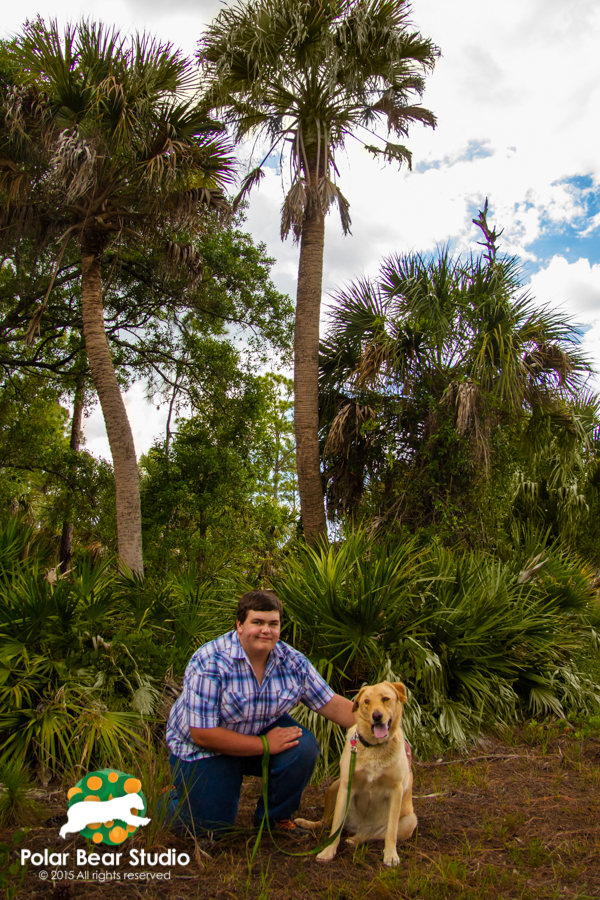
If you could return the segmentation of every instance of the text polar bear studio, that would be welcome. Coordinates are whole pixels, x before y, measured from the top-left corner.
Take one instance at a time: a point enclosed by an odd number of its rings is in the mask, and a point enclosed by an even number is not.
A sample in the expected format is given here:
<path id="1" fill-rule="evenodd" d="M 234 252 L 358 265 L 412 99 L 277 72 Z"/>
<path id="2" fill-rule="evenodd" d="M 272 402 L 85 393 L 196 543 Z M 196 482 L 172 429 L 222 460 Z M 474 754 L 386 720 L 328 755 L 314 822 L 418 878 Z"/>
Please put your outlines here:
<path id="1" fill-rule="evenodd" d="M 119 845 L 137 831 L 138 827 L 149 822 L 150 818 L 144 818 L 147 808 L 146 798 L 139 778 L 112 768 L 107 768 L 89 773 L 66 793 L 69 801 L 68 820 L 59 832 L 63 838 L 69 833 L 78 831 L 82 836 L 96 844 Z"/>

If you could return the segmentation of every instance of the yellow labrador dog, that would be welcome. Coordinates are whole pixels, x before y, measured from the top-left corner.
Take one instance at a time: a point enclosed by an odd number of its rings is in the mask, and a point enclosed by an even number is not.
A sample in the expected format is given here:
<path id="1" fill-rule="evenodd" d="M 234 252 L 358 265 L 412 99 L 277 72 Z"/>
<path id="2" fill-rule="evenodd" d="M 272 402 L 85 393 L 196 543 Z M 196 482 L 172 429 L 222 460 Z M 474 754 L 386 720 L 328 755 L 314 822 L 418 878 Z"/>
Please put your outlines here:
<path id="1" fill-rule="evenodd" d="M 349 729 L 345 747 L 340 762 L 340 778 L 330 786 L 326 795 L 323 819 L 319 823 L 296 818 L 297 824 L 311 829 L 332 822 L 332 834 L 338 829 L 343 819 L 346 806 L 352 741 L 357 745 L 357 756 L 351 791 L 351 797 L 345 827 L 354 836 L 348 841 L 357 844 L 373 839 L 385 839 L 383 862 L 388 866 L 396 866 L 399 862 L 396 845 L 398 839 L 407 840 L 418 825 L 412 802 L 412 773 L 401 725 L 402 705 L 407 699 L 406 689 L 402 683 L 383 682 L 376 685 L 363 687 L 358 694 L 353 707 L 356 714 L 357 727 Z M 340 836 L 317 856 L 317 860 L 330 861 L 335 857 L 340 840 Z"/>

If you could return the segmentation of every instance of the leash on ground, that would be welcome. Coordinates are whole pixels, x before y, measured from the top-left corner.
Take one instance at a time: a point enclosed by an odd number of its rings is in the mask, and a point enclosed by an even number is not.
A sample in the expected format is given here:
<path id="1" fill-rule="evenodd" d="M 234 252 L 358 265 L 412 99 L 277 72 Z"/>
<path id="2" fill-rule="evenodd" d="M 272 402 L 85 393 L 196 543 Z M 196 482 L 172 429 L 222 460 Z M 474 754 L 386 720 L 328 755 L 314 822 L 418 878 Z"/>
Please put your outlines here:
<path id="1" fill-rule="evenodd" d="M 289 852 L 278 845 L 273 835 L 269 818 L 267 792 L 268 794 L 268 773 L 270 753 L 268 741 L 266 735 L 260 735 L 263 744 L 262 775 L 262 792 L 264 807 L 264 814 L 250 859 L 250 864 L 252 864 L 260 842 L 265 822 L 266 821 L 269 834 L 274 845 L 278 850 L 286 855 L 295 857 L 312 855 L 320 852 L 333 843 L 341 833 L 345 823 L 350 803 L 353 776 L 356 763 L 357 745 L 357 734 L 355 733 L 350 742 L 351 748 L 351 754 L 346 803 L 343 820 L 337 830 L 313 849 L 302 852 Z"/>

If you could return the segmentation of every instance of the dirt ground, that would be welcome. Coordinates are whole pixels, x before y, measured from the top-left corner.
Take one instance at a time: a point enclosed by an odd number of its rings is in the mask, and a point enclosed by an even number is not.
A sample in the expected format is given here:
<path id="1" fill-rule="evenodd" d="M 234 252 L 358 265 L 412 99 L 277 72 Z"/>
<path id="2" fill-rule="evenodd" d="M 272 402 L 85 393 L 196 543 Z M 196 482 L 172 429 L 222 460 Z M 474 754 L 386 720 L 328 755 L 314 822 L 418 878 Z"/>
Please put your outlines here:
<path id="1" fill-rule="evenodd" d="M 169 848 L 191 856 L 188 865 L 90 866 L 30 865 L 16 897 L 44 900 L 158 898 L 189 900 L 353 900 L 395 898 L 420 898 L 424 900 L 507 898 L 600 898 L 600 740 L 580 737 L 560 726 L 535 725 L 484 741 L 467 756 L 415 763 L 415 808 L 420 823 L 413 839 L 399 846 L 401 865 L 391 870 L 382 866 L 382 843 L 374 842 L 355 849 L 342 843 L 335 861 L 322 865 L 312 856 L 295 857 L 283 855 L 264 836 L 251 868 L 248 861 L 256 836 L 250 829 L 252 812 L 261 786 L 257 778 L 244 784 L 238 824 L 246 827 L 206 857 L 195 851 L 193 842 L 164 832 L 146 852 L 165 853 Z M 67 806 L 62 792 L 47 797 L 48 818 L 30 830 L 20 846 L 35 852 L 69 852 L 74 859 L 77 849 L 103 853 L 79 836 L 63 842 L 57 833 Z M 306 790 L 300 814 L 316 819 L 322 810 L 324 785 Z M 290 851 L 309 849 L 318 842 L 310 838 L 299 844 L 284 838 L 280 844 Z M 122 846 L 127 850 L 144 848 L 141 833 Z M 14 830 L 3 830 L 0 840 L 9 841 Z M 155 876 L 150 880 L 139 880 L 142 872 Z M 106 870 L 113 879 L 99 882 Z M 169 879 L 156 880 L 157 873 L 170 875 Z"/>

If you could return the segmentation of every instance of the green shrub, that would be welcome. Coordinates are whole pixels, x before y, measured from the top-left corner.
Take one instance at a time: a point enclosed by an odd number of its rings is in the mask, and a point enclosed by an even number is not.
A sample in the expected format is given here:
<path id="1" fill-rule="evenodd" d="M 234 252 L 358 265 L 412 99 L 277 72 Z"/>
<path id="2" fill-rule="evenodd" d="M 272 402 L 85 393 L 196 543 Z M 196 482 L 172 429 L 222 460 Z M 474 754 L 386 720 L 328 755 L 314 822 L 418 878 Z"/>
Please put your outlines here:
<path id="1" fill-rule="evenodd" d="M 419 550 L 412 537 L 390 547 L 358 529 L 337 546 L 299 550 L 276 579 L 275 585 L 290 621 L 287 632 L 292 643 L 300 647 L 338 691 L 351 696 L 363 684 L 385 679 L 405 681 L 410 693 L 404 712 L 405 730 L 418 754 L 427 755 L 465 746 L 485 726 L 504 724 L 530 713 L 564 715 L 564 710 L 591 709 L 600 701 L 597 683 L 576 665 L 575 654 L 589 652 L 599 609 L 588 571 L 573 555 L 539 545 L 516 554 L 506 563 L 479 552 L 449 551 L 437 546 Z"/>
<path id="2" fill-rule="evenodd" d="M 591 572 L 571 553 L 547 545 L 536 533 L 522 533 L 500 559 L 480 552 L 451 551 L 407 537 L 391 544 L 357 529 L 335 545 L 313 549 L 298 547 L 288 555 L 272 583 L 285 604 L 284 639 L 303 651 L 338 692 L 352 697 L 362 684 L 383 680 L 404 681 L 410 695 L 404 710 L 405 730 L 418 755 L 424 756 L 466 746 L 485 727 L 508 724 L 526 716 L 597 714 L 600 662 L 596 648 L 600 615 Z M 54 581 L 46 575 L 42 545 L 38 555 L 35 531 L 11 520 L 0 534 L 0 757 L 35 765 L 45 778 L 58 773 L 71 778 L 90 766 L 126 765 L 132 751 L 136 756 L 165 733 L 156 717 L 163 714 L 165 685 L 181 675 L 196 648 L 233 627 L 237 597 L 246 587 L 224 568 L 210 576 L 193 570 L 155 582 L 124 576 L 110 560 L 98 565 L 83 559 L 70 577 Z M 294 712 L 317 736 L 323 749 L 317 773 L 321 777 L 335 768 L 344 737 L 342 730 L 302 707 Z"/>
<path id="3" fill-rule="evenodd" d="M 72 772 L 90 765 L 117 764 L 123 747 L 136 746 L 144 737 L 160 703 L 165 678 L 170 672 L 180 676 L 196 648 L 234 625 L 237 587 L 223 575 L 200 580 L 195 572 L 170 577 L 157 584 L 121 574 L 111 559 L 94 566 L 91 559 L 81 559 L 76 570 L 68 577 L 56 579 L 45 566 L 45 558 L 36 552 L 36 531 L 17 520 L 9 520 L 0 534 L 0 755 L 36 763 L 43 773 Z"/>

